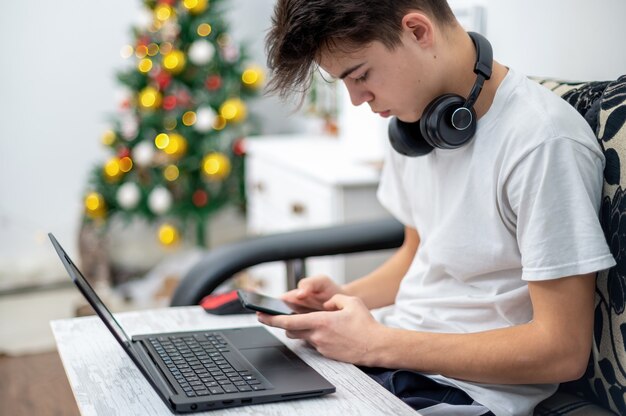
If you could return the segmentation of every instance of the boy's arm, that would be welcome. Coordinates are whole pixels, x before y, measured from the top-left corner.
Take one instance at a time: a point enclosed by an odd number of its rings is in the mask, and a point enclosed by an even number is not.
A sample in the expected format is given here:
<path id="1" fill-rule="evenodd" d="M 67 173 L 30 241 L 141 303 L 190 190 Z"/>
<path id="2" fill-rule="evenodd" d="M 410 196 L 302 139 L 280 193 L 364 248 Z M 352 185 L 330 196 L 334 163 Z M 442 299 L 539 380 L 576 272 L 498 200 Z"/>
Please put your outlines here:
<path id="1" fill-rule="evenodd" d="M 391 257 L 380 266 L 369 274 L 342 287 L 342 292 L 350 296 L 355 296 L 361 299 L 369 309 L 377 308 L 393 304 L 399 288 L 400 282 L 408 270 L 412 262 L 419 245 L 420 239 L 416 230 L 409 227 L 405 227 L 405 235 L 403 244 Z"/>
<path id="2" fill-rule="evenodd" d="M 392 368 L 412 368 L 422 372 L 440 374 L 450 377 L 478 382 L 503 384 L 534 383 L 554 383 L 577 379 L 584 373 L 588 362 L 593 334 L 595 273 L 547 281 L 529 282 L 529 289 L 533 307 L 533 320 L 527 324 L 470 334 L 436 334 L 394 329 L 383 327 L 378 335 L 371 338 L 380 341 L 372 352 L 370 365 Z"/>
<path id="3" fill-rule="evenodd" d="M 591 349 L 595 287 L 595 273 L 584 275 L 567 277 L 554 280 L 528 283 L 534 314 L 532 322 L 511 327 L 475 333 L 453 334 L 422 332 L 385 327 L 374 319 L 360 298 L 337 294 L 326 303 L 327 307 L 336 311 L 286 316 L 258 315 L 262 323 L 286 329 L 287 337 L 304 339 L 311 344 L 324 356 L 346 362 L 373 367 L 403 368 L 477 382 L 493 384 L 522 384 L 557 383 L 579 378 L 585 371 Z"/>

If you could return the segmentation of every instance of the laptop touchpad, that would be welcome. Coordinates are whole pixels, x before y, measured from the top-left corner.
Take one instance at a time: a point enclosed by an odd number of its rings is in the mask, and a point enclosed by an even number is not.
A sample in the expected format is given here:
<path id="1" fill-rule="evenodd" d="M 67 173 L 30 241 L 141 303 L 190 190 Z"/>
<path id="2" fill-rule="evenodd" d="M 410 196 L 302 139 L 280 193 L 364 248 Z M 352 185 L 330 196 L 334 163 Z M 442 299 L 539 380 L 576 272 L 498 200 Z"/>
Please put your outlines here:
<path id="1" fill-rule="evenodd" d="M 263 373 L 275 369 L 302 365 L 302 361 L 298 359 L 292 359 L 282 352 L 280 348 L 272 347 L 267 347 L 263 348 L 259 348 L 240 350 L 240 351 L 248 361 Z"/>

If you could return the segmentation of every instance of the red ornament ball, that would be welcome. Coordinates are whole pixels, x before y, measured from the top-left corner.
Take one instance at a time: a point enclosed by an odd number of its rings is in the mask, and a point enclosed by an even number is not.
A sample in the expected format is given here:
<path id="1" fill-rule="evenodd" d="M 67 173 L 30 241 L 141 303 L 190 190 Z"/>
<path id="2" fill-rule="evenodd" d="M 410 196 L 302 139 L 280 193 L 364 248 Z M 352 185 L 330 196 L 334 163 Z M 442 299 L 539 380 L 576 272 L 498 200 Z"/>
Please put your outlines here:
<path id="1" fill-rule="evenodd" d="M 176 99 L 177 97 L 177 105 L 181 107 L 189 107 L 192 101 L 192 98 L 190 94 L 186 90 L 182 90 L 177 93 Z"/>
<path id="2" fill-rule="evenodd" d="M 197 207 L 203 207 L 207 205 L 209 199 L 206 191 L 199 189 L 194 192 L 192 196 L 192 200 L 193 204 Z"/>
<path id="3" fill-rule="evenodd" d="M 147 46 L 150 42 L 150 38 L 147 36 L 142 36 L 137 39 L 136 47 L 142 46 Z"/>
<path id="4" fill-rule="evenodd" d="M 221 87 L 222 83 L 222 78 L 218 75 L 211 75 L 206 79 L 205 83 L 205 87 L 210 91 L 215 91 L 217 90 Z"/>
<path id="5" fill-rule="evenodd" d="M 130 155 L 131 153 L 129 148 L 127 147 L 122 147 L 118 150 L 118 154 L 117 155 L 119 159 L 121 159 L 125 157 L 130 157 Z"/>
<path id="6" fill-rule="evenodd" d="M 236 156 L 242 156 L 246 154 L 246 152 L 245 139 L 241 138 L 234 140 L 232 148 L 233 152 Z"/>
<path id="7" fill-rule="evenodd" d="M 169 96 L 164 97 L 162 105 L 164 110 L 173 110 L 177 105 L 177 100 L 176 96 L 171 95 Z"/>
<path id="8" fill-rule="evenodd" d="M 158 86 L 161 91 L 165 89 L 170 85 L 171 81 L 171 75 L 165 71 L 164 70 L 160 70 L 155 74 L 154 79 Z"/>

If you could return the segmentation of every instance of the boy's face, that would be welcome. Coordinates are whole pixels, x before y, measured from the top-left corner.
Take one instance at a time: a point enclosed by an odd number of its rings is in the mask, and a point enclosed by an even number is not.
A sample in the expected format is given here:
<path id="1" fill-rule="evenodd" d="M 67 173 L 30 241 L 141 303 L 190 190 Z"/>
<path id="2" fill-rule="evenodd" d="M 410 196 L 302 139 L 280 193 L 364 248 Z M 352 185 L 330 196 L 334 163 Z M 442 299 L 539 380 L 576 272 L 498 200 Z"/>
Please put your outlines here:
<path id="1" fill-rule="evenodd" d="M 440 89 L 442 74 L 436 68 L 437 61 L 432 53 L 423 49 L 415 42 L 411 42 L 410 39 L 401 38 L 401 42 L 394 50 L 389 50 L 380 42 L 376 41 L 355 52 L 347 53 L 338 48 L 322 53 L 319 65 L 333 77 L 342 79 L 349 93 L 353 105 L 358 106 L 366 102 L 373 111 L 383 117 L 395 116 L 406 122 L 413 122 L 418 120 L 427 104 L 441 93 Z"/>

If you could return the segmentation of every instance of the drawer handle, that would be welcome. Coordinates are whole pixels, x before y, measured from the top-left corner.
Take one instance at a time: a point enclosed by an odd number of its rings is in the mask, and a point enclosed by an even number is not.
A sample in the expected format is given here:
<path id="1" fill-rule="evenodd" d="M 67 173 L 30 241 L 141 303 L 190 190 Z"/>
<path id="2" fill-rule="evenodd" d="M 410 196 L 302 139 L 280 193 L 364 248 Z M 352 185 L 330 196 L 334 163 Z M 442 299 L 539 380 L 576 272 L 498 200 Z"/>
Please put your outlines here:
<path id="1" fill-rule="evenodd" d="M 291 210 L 293 214 L 298 215 L 302 215 L 305 213 L 306 209 L 305 205 L 301 203 L 293 203 L 291 206 Z"/>
<path id="2" fill-rule="evenodd" d="M 263 193 L 265 190 L 265 186 L 263 182 L 258 182 L 254 184 L 253 188 L 260 193 Z"/>

